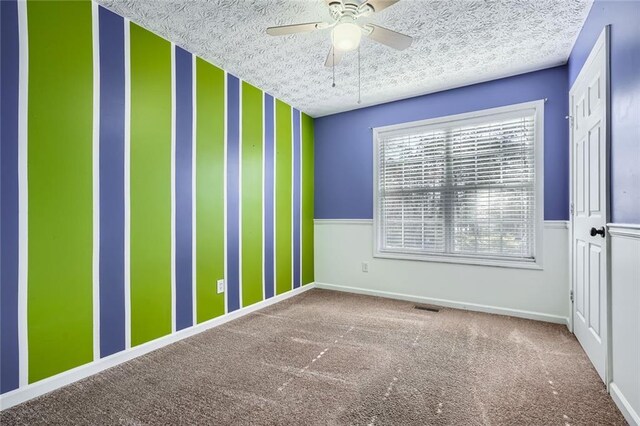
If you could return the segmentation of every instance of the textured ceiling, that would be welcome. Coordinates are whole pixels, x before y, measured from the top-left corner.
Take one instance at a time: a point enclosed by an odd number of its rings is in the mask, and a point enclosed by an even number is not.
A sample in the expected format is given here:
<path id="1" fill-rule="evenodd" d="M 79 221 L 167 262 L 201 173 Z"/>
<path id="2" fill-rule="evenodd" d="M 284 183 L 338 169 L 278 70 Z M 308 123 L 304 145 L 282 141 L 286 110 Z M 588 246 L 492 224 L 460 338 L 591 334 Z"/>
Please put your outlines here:
<path id="1" fill-rule="evenodd" d="M 404 0 L 372 16 L 366 20 L 415 37 L 412 46 L 404 51 L 396 51 L 364 38 L 361 48 L 362 74 L 362 105 L 357 105 L 358 89 L 357 52 L 348 53 L 336 68 L 336 88 L 331 88 L 332 70 L 323 66 L 330 46 L 329 30 L 278 37 L 267 36 L 265 29 L 270 26 L 323 20 L 330 22 L 328 8 L 322 0 L 97 0 L 103 5 L 309 114 L 316 117 L 355 108 L 437 91 L 549 67 L 565 63 L 591 6 L 591 0 L 452 0 L 448 1 Z"/>

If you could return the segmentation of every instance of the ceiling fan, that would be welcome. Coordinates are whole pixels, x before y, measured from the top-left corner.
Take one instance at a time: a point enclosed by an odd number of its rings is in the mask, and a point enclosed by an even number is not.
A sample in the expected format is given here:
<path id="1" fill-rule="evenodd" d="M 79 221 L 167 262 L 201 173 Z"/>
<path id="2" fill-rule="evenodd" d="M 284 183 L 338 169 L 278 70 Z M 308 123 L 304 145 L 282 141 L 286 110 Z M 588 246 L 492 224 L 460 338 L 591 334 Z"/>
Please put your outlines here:
<path id="1" fill-rule="evenodd" d="M 331 67 L 340 62 L 344 53 L 358 48 L 363 34 L 375 41 L 398 50 L 403 50 L 409 47 L 413 41 L 411 37 L 371 23 L 357 23 L 360 18 L 367 17 L 396 3 L 400 0 L 367 0 L 362 3 L 357 0 L 324 0 L 329 8 L 333 23 L 321 22 L 316 22 L 270 27 L 266 30 L 269 35 L 276 36 L 307 32 L 332 28 L 331 35 L 332 45 L 324 66 Z"/>

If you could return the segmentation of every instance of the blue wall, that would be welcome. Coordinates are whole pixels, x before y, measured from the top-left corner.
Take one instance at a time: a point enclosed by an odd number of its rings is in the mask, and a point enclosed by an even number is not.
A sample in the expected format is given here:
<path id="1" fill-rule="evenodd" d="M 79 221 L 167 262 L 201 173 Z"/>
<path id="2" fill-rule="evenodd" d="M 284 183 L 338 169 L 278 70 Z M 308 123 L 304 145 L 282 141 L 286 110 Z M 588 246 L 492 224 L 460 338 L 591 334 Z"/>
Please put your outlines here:
<path id="1" fill-rule="evenodd" d="M 322 219 L 338 218 L 369 219 L 373 217 L 373 150 L 371 128 L 400 123 L 485 109 L 547 98 L 545 106 L 544 158 L 545 166 L 544 219 L 549 220 L 567 220 L 569 199 L 568 136 L 568 126 L 565 117 L 568 112 L 568 90 L 567 67 L 563 66 L 384 104 L 315 119 L 315 218 Z"/>
<path id="2" fill-rule="evenodd" d="M 605 25 L 611 24 L 611 204 L 611 221 L 619 223 L 640 223 L 640 1 L 606 1 L 600 0 L 595 2 L 571 53 L 568 63 L 569 88 L 573 83 Z"/>

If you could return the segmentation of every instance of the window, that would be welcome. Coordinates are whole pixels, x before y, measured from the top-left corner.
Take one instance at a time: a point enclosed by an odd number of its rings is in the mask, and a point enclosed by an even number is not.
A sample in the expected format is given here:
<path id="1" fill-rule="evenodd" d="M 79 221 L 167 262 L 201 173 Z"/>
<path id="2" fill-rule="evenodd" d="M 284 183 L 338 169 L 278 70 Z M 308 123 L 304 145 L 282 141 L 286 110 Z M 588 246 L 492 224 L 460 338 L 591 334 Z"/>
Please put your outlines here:
<path id="1" fill-rule="evenodd" d="M 374 129 L 374 228 L 375 256 L 383 257 L 535 268 L 540 268 L 543 201 L 542 196 L 543 100 L 483 111 Z"/>

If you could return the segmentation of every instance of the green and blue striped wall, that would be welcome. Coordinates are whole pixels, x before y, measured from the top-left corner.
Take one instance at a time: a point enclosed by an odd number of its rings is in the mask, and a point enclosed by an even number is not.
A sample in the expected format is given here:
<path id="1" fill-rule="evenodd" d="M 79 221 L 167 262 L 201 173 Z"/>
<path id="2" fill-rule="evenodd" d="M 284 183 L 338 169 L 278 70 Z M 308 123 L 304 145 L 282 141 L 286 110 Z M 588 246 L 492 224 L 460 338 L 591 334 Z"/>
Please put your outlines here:
<path id="1" fill-rule="evenodd" d="M 8 392 L 278 295 L 313 281 L 313 119 L 270 95 L 90 1 L 9 1 L 2 1 L 2 170 L 1 393 Z M 224 278 L 227 291 L 218 295 L 215 282 Z"/>

